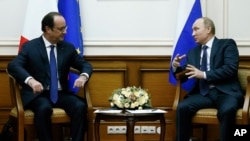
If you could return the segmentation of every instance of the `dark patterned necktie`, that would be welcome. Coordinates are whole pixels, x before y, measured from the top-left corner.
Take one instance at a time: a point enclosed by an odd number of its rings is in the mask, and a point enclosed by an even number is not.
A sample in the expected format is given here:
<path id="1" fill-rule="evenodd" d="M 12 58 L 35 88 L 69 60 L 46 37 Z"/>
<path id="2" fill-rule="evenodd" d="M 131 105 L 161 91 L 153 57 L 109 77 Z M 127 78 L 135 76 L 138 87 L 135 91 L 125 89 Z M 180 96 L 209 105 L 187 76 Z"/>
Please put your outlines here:
<path id="1" fill-rule="evenodd" d="M 57 103 L 56 102 L 58 98 L 58 87 L 57 72 L 57 68 L 55 55 L 54 50 L 55 46 L 53 45 L 49 46 L 51 47 L 50 56 L 50 78 L 51 76 L 50 85 L 50 98 L 53 103 Z"/>
<path id="2" fill-rule="evenodd" d="M 204 79 L 200 79 L 199 82 L 200 91 L 201 95 L 205 96 L 208 92 L 209 90 L 209 85 L 208 85 L 206 80 Z M 207 69 L 207 48 L 208 48 L 207 46 L 203 46 L 203 54 L 201 62 L 201 68 L 200 66 L 201 71 L 206 71 Z"/>

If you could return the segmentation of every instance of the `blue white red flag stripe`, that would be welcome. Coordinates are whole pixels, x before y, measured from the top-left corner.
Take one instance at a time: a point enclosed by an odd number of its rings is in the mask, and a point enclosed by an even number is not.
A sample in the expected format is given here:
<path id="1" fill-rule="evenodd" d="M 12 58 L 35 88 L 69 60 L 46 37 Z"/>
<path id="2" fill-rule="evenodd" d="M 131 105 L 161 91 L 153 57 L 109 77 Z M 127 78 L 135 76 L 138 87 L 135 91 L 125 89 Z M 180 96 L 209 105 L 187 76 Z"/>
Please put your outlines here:
<path id="1" fill-rule="evenodd" d="M 34 38 L 36 38 L 42 35 L 41 24 L 42 18 L 48 13 L 52 11 L 58 11 L 57 4 L 57 0 L 28 0 L 27 8 L 24 21 L 24 25 L 22 34 L 20 40 L 18 51 L 20 51 L 23 44 L 24 43 Z"/>

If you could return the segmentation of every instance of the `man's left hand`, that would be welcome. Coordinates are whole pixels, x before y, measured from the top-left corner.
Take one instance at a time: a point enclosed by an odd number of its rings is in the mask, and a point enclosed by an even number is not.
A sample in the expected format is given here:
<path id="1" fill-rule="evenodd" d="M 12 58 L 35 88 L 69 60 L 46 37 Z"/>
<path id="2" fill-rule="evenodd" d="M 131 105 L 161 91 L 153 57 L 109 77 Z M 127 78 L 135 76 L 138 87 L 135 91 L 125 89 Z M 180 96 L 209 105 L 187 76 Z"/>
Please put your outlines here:
<path id="1" fill-rule="evenodd" d="M 74 84 L 74 88 L 76 87 L 80 87 L 78 88 L 83 87 L 84 87 L 84 86 L 88 79 L 86 76 L 80 76 L 75 80 Z"/>
<path id="2" fill-rule="evenodd" d="M 187 75 L 189 79 L 193 78 L 204 79 L 204 72 L 198 69 L 192 65 L 188 64 L 186 68 L 188 71 L 189 69 L 189 72 L 185 74 Z"/>

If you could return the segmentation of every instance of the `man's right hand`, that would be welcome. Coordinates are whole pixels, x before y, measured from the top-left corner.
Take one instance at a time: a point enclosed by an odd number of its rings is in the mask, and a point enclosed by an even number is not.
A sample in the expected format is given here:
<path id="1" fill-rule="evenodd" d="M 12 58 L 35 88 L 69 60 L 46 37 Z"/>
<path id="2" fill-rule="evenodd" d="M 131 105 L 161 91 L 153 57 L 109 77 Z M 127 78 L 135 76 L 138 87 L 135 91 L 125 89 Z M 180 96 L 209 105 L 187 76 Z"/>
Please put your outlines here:
<path id="1" fill-rule="evenodd" d="M 174 67 L 180 67 L 180 63 L 182 59 L 186 57 L 186 55 L 184 54 L 180 56 L 178 53 L 173 60 L 172 65 Z"/>
<path id="2" fill-rule="evenodd" d="M 42 92 L 44 89 L 41 83 L 37 81 L 33 78 L 31 78 L 30 80 L 29 78 L 28 84 L 33 90 L 34 94 Z"/>

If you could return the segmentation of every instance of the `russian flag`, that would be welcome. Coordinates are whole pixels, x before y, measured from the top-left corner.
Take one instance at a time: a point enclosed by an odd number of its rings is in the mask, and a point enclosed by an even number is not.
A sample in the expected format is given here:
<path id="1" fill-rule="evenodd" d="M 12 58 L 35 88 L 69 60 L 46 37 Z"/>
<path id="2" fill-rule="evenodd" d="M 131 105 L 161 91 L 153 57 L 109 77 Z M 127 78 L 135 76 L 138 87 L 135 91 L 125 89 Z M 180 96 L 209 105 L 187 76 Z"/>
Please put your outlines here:
<path id="1" fill-rule="evenodd" d="M 197 45 L 195 41 L 192 36 L 192 26 L 196 19 L 197 19 L 203 16 L 202 15 L 200 0 L 179 0 L 179 7 L 177 24 L 176 39 L 174 44 L 172 57 L 171 60 L 171 65 L 172 63 L 172 59 L 178 54 L 182 55 L 188 53 L 188 51 Z M 188 91 L 191 89 L 194 83 L 194 81 L 195 80 L 191 79 L 186 82 L 182 84 L 183 89 L 187 90 Z M 172 71 L 172 66 L 170 66 L 169 81 L 172 84 L 176 85 L 176 83 L 177 83 Z M 182 60 L 181 65 L 184 65 L 186 61 L 184 58 L 183 61 Z"/>
<path id="2" fill-rule="evenodd" d="M 24 43 L 34 38 L 36 38 L 42 35 L 41 24 L 42 18 L 48 13 L 52 11 L 58 11 L 57 4 L 57 0 L 29 0 L 27 6 L 26 15 L 25 15 L 23 31 L 21 36 L 19 45 L 18 52 L 20 51 L 23 44 Z"/>
<path id="3" fill-rule="evenodd" d="M 64 40 L 74 44 L 75 47 L 80 56 L 84 57 L 83 56 L 83 42 L 81 26 L 81 21 L 80 10 L 79 1 L 75 0 L 59 0 L 58 3 L 58 8 L 59 12 L 63 15 L 66 21 L 67 25 L 67 33 L 64 38 Z M 71 73 L 69 75 L 69 89 L 76 93 L 79 91 L 79 88 L 73 88 L 75 79 L 77 79 L 79 76 L 75 74 Z"/>

